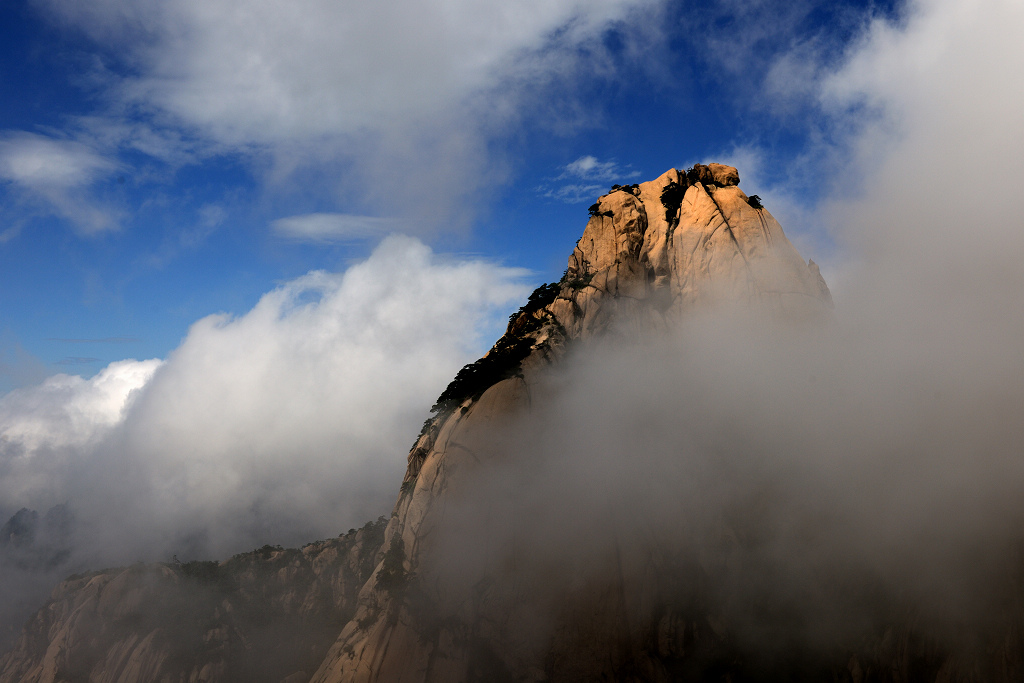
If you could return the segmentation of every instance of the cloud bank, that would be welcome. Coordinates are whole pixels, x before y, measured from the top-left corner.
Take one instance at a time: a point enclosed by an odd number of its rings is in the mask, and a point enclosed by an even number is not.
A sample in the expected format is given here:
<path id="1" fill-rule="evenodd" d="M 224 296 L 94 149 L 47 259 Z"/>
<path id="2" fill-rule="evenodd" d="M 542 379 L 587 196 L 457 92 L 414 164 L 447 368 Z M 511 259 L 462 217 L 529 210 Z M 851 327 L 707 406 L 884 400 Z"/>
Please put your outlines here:
<path id="1" fill-rule="evenodd" d="M 20 457 L 29 458 L 38 450 L 71 447 L 80 448 L 88 445 L 124 419 L 127 409 L 138 390 L 147 384 L 160 364 L 159 360 L 138 361 L 126 360 L 112 363 L 88 381 L 79 376 L 59 374 L 48 378 L 40 385 L 17 389 L 0 398 L 0 431 L 5 450 L 17 449 Z M 17 491 L 6 489 L 2 497 L 9 500 L 17 497 Z M 13 483 L 5 476 L 0 482 L 5 487 Z"/>
<path id="2" fill-rule="evenodd" d="M 215 315 L 199 320 L 167 361 L 123 361 L 112 364 L 90 380 L 60 374 L 37 386 L 18 389 L 0 399 L 0 496 L 11 513 L 21 505 L 41 510 L 66 502 L 78 519 L 78 537 L 90 562 L 128 562 L 144 558 L 165 559 L 171 554 L 218 557 L 266 543 L 293 544 L 333 535 L 388 511 L 404 466 L 404 455 L 431 403 L 462 364 L 472 359 L 500 327 L 502 313 L 525 295 L 521 271 L 478 261 L 445 262 L 412 238 L 390 237 L 368 259 L 339 274 L 313 272 L 268 292 L 251 311 L 241 316 Z"/>

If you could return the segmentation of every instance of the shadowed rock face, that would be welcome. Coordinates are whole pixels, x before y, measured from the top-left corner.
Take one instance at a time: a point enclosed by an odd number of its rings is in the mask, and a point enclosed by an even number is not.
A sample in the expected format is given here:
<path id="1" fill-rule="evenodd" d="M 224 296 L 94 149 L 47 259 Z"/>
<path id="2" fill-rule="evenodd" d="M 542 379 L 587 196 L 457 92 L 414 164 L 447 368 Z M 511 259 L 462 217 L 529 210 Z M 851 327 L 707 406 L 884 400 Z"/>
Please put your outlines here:
<path id="1" fill-rule="evenodd" d="M 815 646 L 760 632 L 760 651 L 728 611 L 727 557 L 642 538 L 611 521 L 605 527 L 609 541 L 571 567 L 517 566 L 515 549 L 500 549 L 512 562 L 471 566 L 479 554 L 451 554 L 450 543 L 487 544 L 487 535 L 457 538 L 479 472 L 498 459 L 529 469 L 531 455 L 508 446 L 540 407 L 544 384 L 565 354 L 597 338 L 650 336 L 701 310 L 722 304 L 755 307 L 789 319 L 828 318 L 832 297 L 813 262 L 804 262 L 771 214 L 740 189 L 735 168 L 709 163 L 684 172 L 673 169 L 649 183 L 616 188 L 598 200 L 560 282 L 540 288 L 510 321 L 506 333 L 483 359 L 465 368 L 439 400 L 411 452 L 396 507 L 386 526 L 294 551 L 271 550 L 240 556 L 219 565 L 135 567 L 68 579 L 30 622 L 16 648 L 0 662 L 0 681 L 303 681 L 328 682 L 577 681 L 1006 681 L 1024 680 L 1021 577 L 1007 581 L 1005 619 L 969 639 L 922 633 L 919 617 L 898 602 L 850 638 L 818 638 Z M 841 586 L 829 604 L 839 608 L 871 596 L 872 585 Z M 721 534 L 735 544 L 743 529 L 726 529 Z M 785 603 L 769 604 L 786 621 Z"/>
<path id="2" fill-rule="evenodd" d="M 29 621 L 15 647 L 0 662 L 0 681 L 51 683 L 66 681 L 116 682 L 187 681 L 256 681 L 307 680 L 336 634 L 353 614 L 357 592 L 372 571 L 384 528 L 383 519 L 339 538 L 311 544 L 297 551 L 268 547 L 221 562 L 143 565 L 72 576 L 57 586 L 46 605 Z"/>
<path id="3" fill-rule="evenodd" d="M 56 505 L 43 514 L 24 508 L 16 512 L 0 529 L 0 570 L 4 579 L 0 582 L 0 652 L 9 649 L 16 640 L 22 623 L 36 610 L 56 581 L 77 569 L 72 558 L 74 521 L 73 515 L 65 505 Z"/>

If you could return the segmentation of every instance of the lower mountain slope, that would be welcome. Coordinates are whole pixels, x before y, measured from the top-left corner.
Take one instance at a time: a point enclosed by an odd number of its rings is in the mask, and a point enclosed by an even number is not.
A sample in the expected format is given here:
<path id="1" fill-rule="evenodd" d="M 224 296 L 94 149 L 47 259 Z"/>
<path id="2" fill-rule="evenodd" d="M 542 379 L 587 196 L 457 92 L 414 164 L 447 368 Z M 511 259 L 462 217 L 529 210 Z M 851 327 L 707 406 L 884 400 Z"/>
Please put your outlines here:
<path id="1" fill-rule="evenodd" d="M 72 576 L 56 587 L 46 605 L 29 621 L 16 645 L 0 662 L 0 680 L 39 683 L 66 681 L 114 682 L 189 681 L 305 681 L 319 664 L 334 636 L 353 614 L 358 591 L 371 572 L 383 537 L 384 519 L 342 536 L 290 550 L 270 546 L 223 561 L 142 565 Z"/>

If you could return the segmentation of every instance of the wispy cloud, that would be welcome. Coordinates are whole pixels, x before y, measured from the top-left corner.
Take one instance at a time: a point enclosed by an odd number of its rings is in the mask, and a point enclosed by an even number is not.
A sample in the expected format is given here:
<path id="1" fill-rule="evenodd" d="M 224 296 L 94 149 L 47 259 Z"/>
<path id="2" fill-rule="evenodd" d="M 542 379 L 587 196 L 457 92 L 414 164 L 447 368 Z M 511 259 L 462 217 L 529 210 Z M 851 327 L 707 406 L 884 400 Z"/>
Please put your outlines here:
<path id="1" fill-rule="evenodd" d="M 79 142 L 59 139 L 23 132 L 11 132 L 0 138 L 0 178 L 39 191 L 80 187 L 90 184 L 99 176 L 109 174 L 117 169 L 117 164 L 98 153 L 93 149 Z"/>
<path id="2" fill-rule="evenodd" d="M 250 2 L 240 14 L 237 0 L 172 0 L 158 4 L 119 0 L 85 4 L 63 0 L 45 0 L 40 3 L 61 20 L 82 29 L 100 43 L 115 43 L 137 58 L 138 72 L 119 83 L 121 96 L 159 108 L 226 144 L 261 144 L 300 140 L 311 141 L 368 130 L 378 131 L 397 122 L 449 110 L 453 102 L 493 85 L 522 52 L 540 48 L 558 28 L 573 43 L 593 36 L 643 0 L 531 0 L 512 8 L 485 0 L 394 0 L 385 12 L 375 3 L 338 3 L 327 0 L 310 0 L 299 13 L 290 3 Z"/>
<path id="3" fill-rule="evenodd" d="M 308 242 L 331 242 L 355 240 L 382 235 L 394 228 L 395 224 L 391 219 L 359 215 L 334 213 L 312 213 L 277 219 L 270 224 L 276 234 L 292 240 Z"/>
<path id="4" fill-rule="evenodd" d="M 593 156 L 587 156 L 581 157 L 565 166 L 562 173 L 557 179 L 576 178 L 605 181 L 639 176 L 639 172 L 632 170 L 628 167 L 622 168 L 613 160 L 603 162 Z"/>
<path id="5" fill-rule="evenodd" d="M 80 344 L 85 343 L 89 344 L 102 343 L 129 343 L 141 341 L 141 338 L 126 336 L 121 337 L 89 338 L 47 338 L 46 341 L 55 341 L 59 342 Z"/>
<path id="6" fill-rule="evenodd" d="M 539 188 L 543 196 L 568 203 L 580 203 L 596 199 L 606 188 L 606 183 L 613 182 L 625 183 L 640 176 L 640 172 L 628 165 L 622 166 L 614 160 L 602 161 L 590 154 L 579 158 L 561 168 L 561 173 L 552 179 L 552 184 Z"/>
<path id="7" fill-rule="evenodd" d="M 92 234 L 118 227 L 118 211 L 101 205 L 88 195 L 87 188 L 99 179 L 112 175 L 121 167 L 119 163 L 90 146 L 78 141 L 45 136 L 21 131 L 10 131 L 0 136 L 0 179 L 14 186 L 28 197 L 41 202 L 52 212 L 69 220 L 83 233 Z"/>
<path id="8" fill-rule="evenodd" d="M 55 362 L 55 365 L 62 366 L 83 365 L 87 365 L 101 361 L 101 358 L 91 357 L 85 357 L 69 356 L 63 358 L 60 360 Z"/>
<path id="9" fill-rule="evenodd" d="M 393 501 L 395 477 L 401 478 L 405 452 L 425 417 L 425 410 L 462 364 L 475 357 L 501 330 L 510 307 L 527 295 L 523 272 L 486 262 L 441 260 L 415 238 L 387 237 L 368 259 L 342 273 L 312 272 L 266 293 L 251 310 L 239 316 L 213 315 L 195 322 L 181 346 L 165 360 L 114 362 L 90 379 L 61 374 L 0 396 L 0 500 L 41 509 L 72 498 L 85 534 L 92 530 L 108 539 L 94 544 L 107 562 L 171 556 L 189 535 L 195 552 L 217 556 L 269 542 L 293 543 L 330 535 L 386 511 Z M 69 340 L 86 344 L 110 340 Z"/>
<path id="10" fill-rule="evenodd" d="M 543 190 L 543 196 L 568 203 L 580 203 L 588 201 L 594 201 L 607 189 L 605 185 L 568 184 L 555 188 L 541 188 Z"/>
<path id="11" fill-rule="evenodd" d="M 76 121 L 95 138 L 175 164 L 223 152 L 254 163 L 275 183 L 294 172 L 313 171 L 322 192 L 335 192 L 343 182 L 347 196 L 370 203 L 386 200 L 400 212 L 421 214 L 418 223 L 455 224 L 482 185 L 498 182 L 504 173 L 491 158 L 494 140 L 509 135 L 527 111 L 557 118 L 547 107 L 532 106 L 554 81 L 597 69 L 589 59 L 603 50 L 601 35 L 610 28 L 653 23 L 648 10 L 664 0 L 529 0 L 511 5 L 482 0 L 393 0 L 383 12 L 379 3 L 338 3 L 331 0 L 308 0 L 299 11 L 286 2 L 251 2 L 240 12 L 238 0 L 170 0 L 163 2 L 41 0 L 34 5 L 55 21 L 83 32 L 102 50 L 115 49 L 132 67 L 131 72 L 104 71 L 97 112 Z M 604 65 L 601 77 L 614 77 L 615 69 Z M 397 182 L 404 188 L 397 197 L 390 190 Z"/>

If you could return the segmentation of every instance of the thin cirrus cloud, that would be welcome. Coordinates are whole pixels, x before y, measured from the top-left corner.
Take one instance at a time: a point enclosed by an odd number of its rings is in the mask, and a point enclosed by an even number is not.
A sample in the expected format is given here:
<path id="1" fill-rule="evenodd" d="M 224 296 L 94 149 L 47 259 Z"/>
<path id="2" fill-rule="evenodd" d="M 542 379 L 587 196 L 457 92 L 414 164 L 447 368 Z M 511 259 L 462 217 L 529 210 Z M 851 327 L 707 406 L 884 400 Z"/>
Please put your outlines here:
<path id="1" fill-rule="evenodd" d="M 116 337 L 94 338 L 61 338 L 51 337 L 46 340 L 68 343 L 83 344 L 99 343 L 97 344 L 108 343 L 128 343 L 142 341 L 137 337 Z"/>
<path id="2" fill-rule="evenodd" d="M 560 174 L 552 180 L 552 185 L 540 187 L 542 196 L 568 203 L 580 203 L 593 200 L 605 191 L 607 183 L 615 181 L 625 182 L 640 176 L 640 172 L 628 166 L 622 166 L 614 160 L 602 161 L 591 155 L 585 155 L 562 167 Z"/>
<path id="3" fill-rule="evenodd" d="M 319 243 L 340 242 L 358 240 L 382 235 L 395 227 L 395 222 L 389 219 L 376 217 L 349 214 L 331 213 L 312 213 L 281 218 L 271 222 L 271 228 L 275 234 L 293 241 Z"/>
<path id="4" fill-rule="evenodd" d="M 0 138 L 0 179 L 13 186 L 26 198 L 42 207 L 44 211 L 64 217 L 73 223 L 82 233 L 91 234 L 118 228 L 118 212 L 99 203 L 88 194 L 87 189 L 95 182 L 114 173 L 120 168 L 120 164 L 94 148 L 81 142 L 24 132 L 10 132 Z"/>
<path id="5" fill-rule="evenodd" d="M 638 176 L 639 172 L 620 167 L 618 163 L 613 160 L 603 162 L 593 156 L 588 155 L 579 158 L 565 166 L 559 179 L 572 178 L 580 178 L 594 180 L 612 180 Z"/>
<path id="6" fill-rule="evenodd" d="M 74 141 L 57 139 L 29 133 L 10 134 L 0 141 L 0 175 L 3 179 L 37 191 L 45 191 L 58 188 L 67 189 L 88 185 L 100 176 L 109 174 L 117 169 L 117 164 L 85 145 Z"/>

